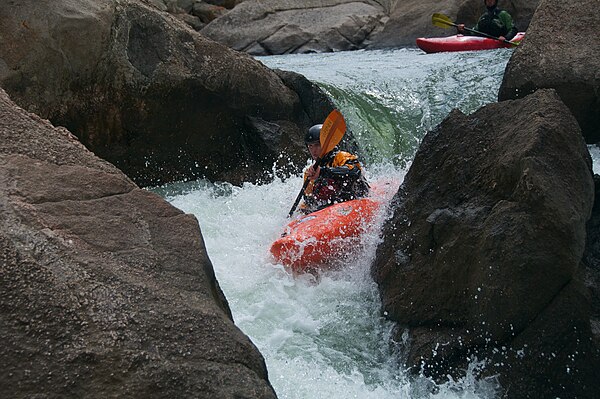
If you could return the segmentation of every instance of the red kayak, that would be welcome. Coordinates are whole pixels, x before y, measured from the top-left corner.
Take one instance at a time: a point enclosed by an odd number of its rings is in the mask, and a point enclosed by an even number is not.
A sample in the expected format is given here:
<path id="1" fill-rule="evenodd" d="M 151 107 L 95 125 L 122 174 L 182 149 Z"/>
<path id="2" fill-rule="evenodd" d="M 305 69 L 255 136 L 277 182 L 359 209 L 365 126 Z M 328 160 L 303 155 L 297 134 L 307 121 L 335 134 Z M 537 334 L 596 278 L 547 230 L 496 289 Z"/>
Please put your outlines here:
<path id="1" fill-rule="evenodd" d="M 498 40 L 477 36 L 468 36 L 460 34 L 446 37 L 422 38 L 417 38 L 416 41 L 417 46 L 427 53 L 448 52 L 464 51 L 485 50 L 501 48 L 509 48 L 514 46 Z M 523 39 L 525 32 L 519 32 L 510 42 L 518 43 Z"/>
<path id="2" fill-rule="evenodd" d="M 360 246 L 363 235 L 377 225 L 375 221 L 381 206 L 387 203 L 391 195 L 397 190 L 398 182 L 391 181 L 383 183 L 379 182 L 372 190 L 372 195 L 367 198 L 358 199 L 336 204 L 315 212 L 297 217 L 287 225 L 281 237 L 273 242 L 270 251 L 276 262 L 282 264 L 296 274 L 318 271 L 328 267 L 337 260 L 352 253 Z"/>

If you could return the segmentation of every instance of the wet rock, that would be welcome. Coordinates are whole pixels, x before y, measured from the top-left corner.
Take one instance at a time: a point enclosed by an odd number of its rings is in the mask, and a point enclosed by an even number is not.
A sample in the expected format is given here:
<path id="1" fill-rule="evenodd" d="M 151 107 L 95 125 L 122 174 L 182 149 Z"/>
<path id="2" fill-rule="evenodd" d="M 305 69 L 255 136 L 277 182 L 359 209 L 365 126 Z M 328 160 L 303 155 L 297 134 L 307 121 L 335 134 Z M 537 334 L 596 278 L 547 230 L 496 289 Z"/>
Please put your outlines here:
<path id="1" fill-rule="evenodd" d="M 416 38 L 424 36 L 444 36 L 456 33 L 454 29 L 443 30 L 431 24 L 432 13 L 445 13 L 455 20 L 473 26 L 485 9 L 481 1 L 477 0 L 462 1 L 456 0 L 445 2 L 443 7 L 436 1 L 362 1 L 344 0 L 296 2 L 247 0 L 227 14 L 214 21 L 201 32 L 207 36 L 232 48 L 256 55 L 321 52 L 406 47 L 414 47 Z M 519 29 L 526 30 L 539 1 L 517 0 L 500 5 L 513 16 Z"/>
<path id="2" fill-rule="evenodd" d="M 140 189 L 118 169 L 90 153 L 71 133 L 17 107 L 0 88 L 0 340 L 1 388 L 3 397 L 122 397 L 275 398 L 262 357 L 250 340 L 233 323 L 228 304 L 215 278 L 196 219 L 173 207 L 157 195 Z"/>
<path id="3" fill-rule="evenodd" d="M 383 25 L 386 16 L 385 7 L 389 2 L 341 0 L 295 2 L 270 0 L 264 1 L 249 0 L 241 3 L 225 15 L 213 21 L 201 31 L 203 35 L 237 50 L 244 51 L 254 55 L 264 55 L 339 51 L 365 48 L 365 41 L 372 32 Z"/>
<path id="4" fill-rule="evenodd" d="M 203 23 L 207 24 L 216 19 L 226 14 L 228 10 L 224 7 L 215 5 L 204 2 L 195 2 L 190 12 L 190 13 L 195 16 L 199 18 Z"/>
<path id="5" fill-rule="evenodd" d="M 592 308 L 592 317 L 590 321 L 594 338 L 600 347 L 600 175 L 594 175 L 595 187 L 595 200 L 592 215 L 587 225 L 587 229 L 586 246 L 583 259 L 583 265 L 585 268 L 585 283 L 591 294 Z"/>
<path id="6" fill-rule="evenodd" d="M 553 88 L 575 116 L 588 143 L 600 143 L 600 80 L 598 76 L 598 65 L 600 65 L 600 43 L 596 30 L 600 23 L 600 15 L 590 10 L 596 10 L 598 5 L 595 0 L 577 0 L 568 2 L 541 1 L 533 19 L 525 41 L 515 52 L 509 61 L 499 93 L 499 100 L 522 98 L 540 88 Z"/>
<path id="7" fill-rule="evenodd" d="M 64 0 L 42 5 L 32 0 L 0 2 L 0 35 L 7 40 L 0 41 L 0 84 L 20 106 L 70 130 L 93 152 L 117 166 L 137 183 L 144 186 L 202 177 L 235 183 L 270 179 L 274 164 L 284 158 L 282 165 L 304 165 L 306 153 L 302 140 L 303 133 L 314 121 L 310 122 L 297 94 L 284 84 L 274 72 L 247 55 L 238 53 L 207 39 L 188 28 L 177 19 L 135 0 L 116 1 L 112 0 L 71 2 Z M 284 139 L 269 153 L 256 152 L 251 145 L 268 139 L 254 135 L 258 131 L 246 125 L 247 120 L 259 118 L 265 121 L 276 130 L 267 132 L 270 141 L 275 133 Z"/>
<path id="8" fill-rule="evenodd" d="M 553 90 L 541 90 L 521 100 L 491 104 L 468 116 L 455 109 L 439 127 L 426 135 L 400 190 L 394 199 L 394 212 L 384 231 L 384 238 L 371 271 L 380 288 L 384 310 L 398 325 L 398 335 L 408 328 L 410 340 L 406 362 L 417 371 L 439 377 L 462 372 L 473 358 L 489 360 L 481 375 L 498 375 L 508 397 L 525 397 L 533 391 L 540 397 L 570 396 L 581 397 L 592 387 L 599 389 L 594 374 L 599 365 L 598 346 L 593 341 L 590 326 L 590 302 L 580 265 L 586 241 L 586 223 L 590 216 L 594 197 L 590 157 L 575 120 Z"/>

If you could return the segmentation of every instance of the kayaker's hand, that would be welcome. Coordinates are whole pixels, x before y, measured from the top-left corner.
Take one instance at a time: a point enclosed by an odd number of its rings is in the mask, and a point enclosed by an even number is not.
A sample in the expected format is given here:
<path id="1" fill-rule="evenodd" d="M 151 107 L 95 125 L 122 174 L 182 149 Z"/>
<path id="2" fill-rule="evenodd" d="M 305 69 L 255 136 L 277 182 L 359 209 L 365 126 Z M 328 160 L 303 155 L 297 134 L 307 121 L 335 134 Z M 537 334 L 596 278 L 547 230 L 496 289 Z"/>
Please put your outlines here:
<path id="1" fill-rule="evenodd" d="M 458 24 L 456 27 L 458 32 L 462 34 L 463 32 L 464 34 L 464 29 L 465 25 L 463 24 Z"/>
<path id="2" fill-rule="evenodd" d="M 498 39 L 499 37 L 500 41 L 505 41 L 506 40 L 504 36 L 499 36 Z"/>
<path id="3" fill-rule="evenodd" d="M 316 180 L 319 176 L 320 172 L 320 167 L 318 166 L 312 165 L 307 171 L 307 178 L 312 181 Z"/>

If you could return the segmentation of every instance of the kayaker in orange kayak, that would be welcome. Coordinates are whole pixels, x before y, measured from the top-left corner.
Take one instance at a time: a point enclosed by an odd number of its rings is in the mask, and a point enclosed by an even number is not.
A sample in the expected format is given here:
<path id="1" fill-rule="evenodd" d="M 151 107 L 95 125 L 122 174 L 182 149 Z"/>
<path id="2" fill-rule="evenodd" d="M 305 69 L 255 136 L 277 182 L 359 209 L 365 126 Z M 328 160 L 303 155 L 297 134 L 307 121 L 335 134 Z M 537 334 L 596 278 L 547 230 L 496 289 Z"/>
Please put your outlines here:
<path id="1" fill-rule="evenodd" d="M 481 32 L 492 36 L 497 37 L 501 40 L 507 40 L 509 41 L 514 38 L 518 31 L 511 16 L 507 11 L 499 9 L 497 6 L 498 0 L 484 0 L 487 10 L 480 18 L 476 26 L 472 28 L 472 30 Z M 467 31 L 464 24 L 458 24 L 456 27 L 458 32 L 465 35 L 475 35 L 477 34 Z"/>
<path id="2" fill-rule="evenodd" d="M 310 180 L 304 192 L 304 202 L 300 208 L 304 213 L 314 212 L 329 205 L 367 196 L 369 191 L 369 186 L 363 174 L 361 165 L 356 155 L 340 150 L 336 147 L 322 157 L 322 166 L 311 166 L 305 171 L 304 178 Z M 319 124 L 311 127 L 305 135 L 305 143 L 312 158 L 316 160 L 321 153 L 320 132 L 323 125 Z"/>

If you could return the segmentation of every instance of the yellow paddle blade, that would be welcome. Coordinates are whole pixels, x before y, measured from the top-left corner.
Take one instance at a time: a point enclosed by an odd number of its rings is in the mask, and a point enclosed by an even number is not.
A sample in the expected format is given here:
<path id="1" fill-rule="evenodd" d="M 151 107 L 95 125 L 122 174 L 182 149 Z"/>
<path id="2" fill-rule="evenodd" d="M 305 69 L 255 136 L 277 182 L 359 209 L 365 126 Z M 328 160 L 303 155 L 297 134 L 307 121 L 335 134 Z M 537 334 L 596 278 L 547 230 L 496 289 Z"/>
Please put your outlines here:
<path id="1" fill-rule="evenodd" d="M 443 14 L 438 13 L 434 13 L 432 16 L 432 21 L 433 25 L 443 28 L 447 28 L 451 26 L 456 26 L 456 24 L 447 16 Z"/>
<path id="2" fill-rule="evenodd" d="M 322 149 L 321 152 L 320 157 L 322 157 L 333 149 L 340 142 L 344 135 L 346 130 L 346 124 L 341 112 L 336 109 L 334 109 L 327 117 L 320 132 L 320 141 Z"/>

